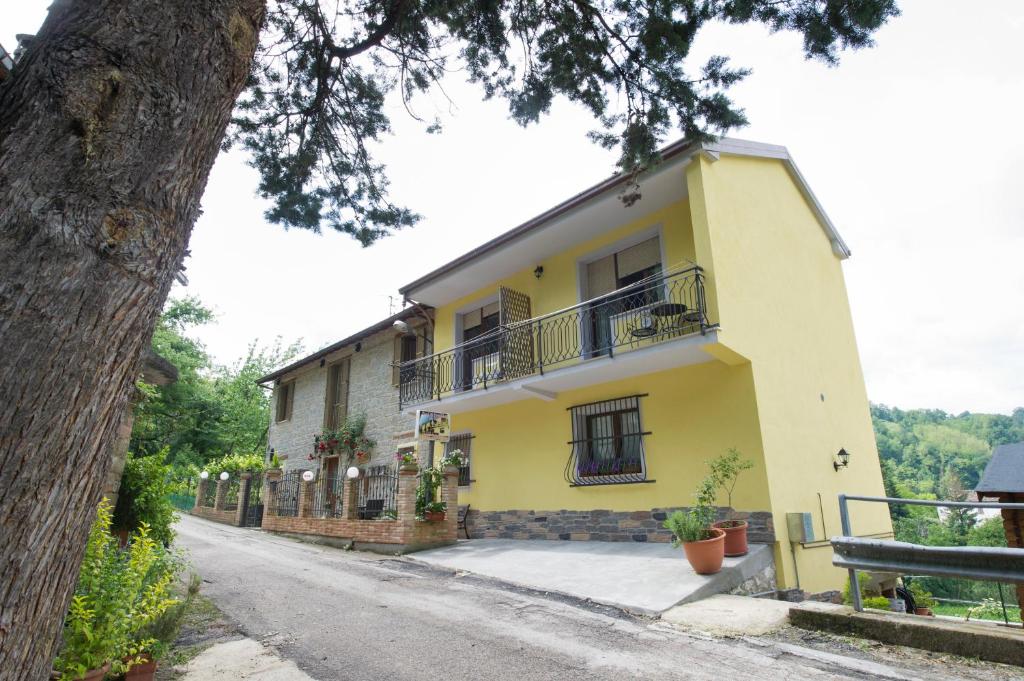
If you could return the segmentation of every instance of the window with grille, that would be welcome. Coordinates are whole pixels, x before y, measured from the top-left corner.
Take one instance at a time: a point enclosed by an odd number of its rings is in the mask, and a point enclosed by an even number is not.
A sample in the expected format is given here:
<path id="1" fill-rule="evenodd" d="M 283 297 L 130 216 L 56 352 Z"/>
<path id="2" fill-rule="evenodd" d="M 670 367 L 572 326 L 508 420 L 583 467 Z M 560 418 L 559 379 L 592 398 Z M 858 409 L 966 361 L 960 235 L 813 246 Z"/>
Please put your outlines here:
<path id="1" fill-rule="evenodd" d="M 455 450 L 461 450 L 464 458 L 465 464 L 459 468 L 459 486 L 469 486 L 472 481 L 470 473 L 471 467 L 471 449 L 472 441 L 474 436 L 470 433 L 459 433 L 451 436 L 445 447 L 445 453 L 446 455 Z"/>
<path id="2" fill-rule="evenodd" d="M 609 484 L 632 482 L 646 482 L 646 467 L 643 438 L 650 433 L 644 431 L 641 424 L 640 401 L 642 394 L 570 407 L 573 438 L 570 442 L 572 449 L 566 469 L 566 480 L 573 485 Z"/>

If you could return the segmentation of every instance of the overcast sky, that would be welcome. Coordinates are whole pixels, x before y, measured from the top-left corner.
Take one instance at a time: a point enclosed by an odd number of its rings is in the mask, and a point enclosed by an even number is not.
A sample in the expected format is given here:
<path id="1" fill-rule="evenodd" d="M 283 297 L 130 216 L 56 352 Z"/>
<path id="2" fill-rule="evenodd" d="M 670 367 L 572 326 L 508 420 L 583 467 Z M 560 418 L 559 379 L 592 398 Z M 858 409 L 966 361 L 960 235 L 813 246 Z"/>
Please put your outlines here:
<path id="1" fill-rule="evenodd" d="M 731 92 L 752 123 L 731 136 L 786 145 L 854 254 L 844 267 L 870 400 L 906 408 L 1008 412 L 1024 403 L 1024 123 L 1024 3 L 1016 0 L 970 3 L 917 0 L 900 3 L 904 14 L 878 33 L 876 48 L 844 54 L 838 69 L 804 61 L 796 34 L 771 34 L 759 27 L 712 27 L 701 33 L 694 56 L 722 53 L 755 72 Z M 288 231 L 262 220 L 263 204 L 253 194 L 258 179 L 239 152 L 221 155 L 213 171 L 190 246 L 189 286 L 171 295 L 193 294 L 217 312 L 217 322 L 198 334 L 219 362 L 233 362 L 253 339 L 300 338 L 311 351 L 385 317 L 398 286 L 516 225 L 611 173 L 616 154 L 598 149 L 584 138 L 594 124 L 585 112 L 562 101 L 541 124 L 523 130 L 510 121 L 502 102 L 482 102 L 479 90 L 459 83 L 458 73 L 448 87 L 457 108 L 442 107 L 444 134 L 428 135 L 396 106 L 393 137 L 385 141 L 382 159 L 389 164 L 394 198 L 425 216 L 420 224 L 365 250 L 346 236 Z M 34 33 L 52 0 L 26 0 L 5 9 L 0 43 L 13 50 L 15 33 Z"/>

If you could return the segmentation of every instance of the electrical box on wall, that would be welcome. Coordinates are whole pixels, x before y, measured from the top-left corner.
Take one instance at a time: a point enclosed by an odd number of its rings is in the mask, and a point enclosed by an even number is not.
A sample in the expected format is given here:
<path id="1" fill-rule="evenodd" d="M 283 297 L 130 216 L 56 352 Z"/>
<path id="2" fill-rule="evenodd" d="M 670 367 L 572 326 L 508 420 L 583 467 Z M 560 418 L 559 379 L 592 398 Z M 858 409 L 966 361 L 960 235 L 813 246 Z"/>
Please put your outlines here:
<path id="1" fill-rule="evenodd" d="M 793 543 L 808 543 L 816 541 L 812 519 L 812 514 L 808 512 L 790 512 L 786 514 L 789 541 Z"/>

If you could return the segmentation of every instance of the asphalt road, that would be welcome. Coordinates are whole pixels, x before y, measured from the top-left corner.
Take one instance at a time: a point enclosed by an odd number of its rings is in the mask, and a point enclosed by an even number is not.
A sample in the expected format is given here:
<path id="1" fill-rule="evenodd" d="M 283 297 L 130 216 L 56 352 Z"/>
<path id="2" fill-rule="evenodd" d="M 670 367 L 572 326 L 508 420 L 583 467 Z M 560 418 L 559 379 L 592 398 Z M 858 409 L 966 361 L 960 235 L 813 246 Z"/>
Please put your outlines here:
<path id="1" fill-rule="evenodd" d="M 421 565 L 413 561 L 317 546 L 248 529 L 232 528 L 184 515 L 178 526 L 178 545 L 187 550 L 195 568 L 204 578 L 203 592 L 247 635 L 266 643 L 318 680 L 458 680 L 517 681 L 562 679 L 615 680 L 626 678 L 657 679 L 772 680 L 896 678 L 909 679 L 917 675 L 876 673 L 826 657 L 806 657 L 771 641 L 709 639 L 682 633 L 656 621 L 622 615 L 616 611 L 532 593 L 473 576 L 454 574 Z"/>

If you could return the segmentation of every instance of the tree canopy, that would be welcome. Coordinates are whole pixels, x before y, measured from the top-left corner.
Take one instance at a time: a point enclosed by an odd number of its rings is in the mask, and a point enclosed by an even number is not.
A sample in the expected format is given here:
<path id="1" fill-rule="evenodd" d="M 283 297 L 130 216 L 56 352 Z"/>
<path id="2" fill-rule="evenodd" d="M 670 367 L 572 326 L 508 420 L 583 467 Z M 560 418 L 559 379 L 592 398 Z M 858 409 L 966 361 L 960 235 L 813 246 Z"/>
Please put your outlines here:
<path id="1" fill-rule="evenodd" d="M 620 147 L 618 167 L 634 177 L 634 191 L 638 174 L 657 160 L 656 148 L 673 130 L 698 141 L 746 124 L 744 112 L 725 93 L 751 71 L 732 65 L 726 55 L 714 55 L 701 64 L 690 64 L 690 51 L 701 29 L 712 22 L 759 23 L 774 31 L 800 32 L 806 58 L 837 64 L 841 50 L 870 46 L 873 33 L 898 13 L 895 0 L 548 0 L 465 2 L 450 0 L 271 0 L 251 76 L 237 107 L 230 140 L 242 144 L 261 175 L 259 193 L 273 202 L 265 217 L 281 225 L 319 231 L 324 226 L 353 236 L 365 245 L 417 221 L 418 215 L 389 199 L 386 169 L 374 159 L 373 146 L 391 129 L 386 102 L 396 92 L 407 111 L 434 133 L 442 127 L 439 117 L 421 118 L 413 109 L 416 95 L 443 88 L 444 76 L 459 69 L 486 97 L 506 100 L 512 119 L 524 126 L 538 121 L 559 96 L 586 107 L 599 123 L 588 135 L 604 148 Z"/>

